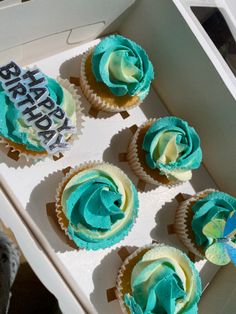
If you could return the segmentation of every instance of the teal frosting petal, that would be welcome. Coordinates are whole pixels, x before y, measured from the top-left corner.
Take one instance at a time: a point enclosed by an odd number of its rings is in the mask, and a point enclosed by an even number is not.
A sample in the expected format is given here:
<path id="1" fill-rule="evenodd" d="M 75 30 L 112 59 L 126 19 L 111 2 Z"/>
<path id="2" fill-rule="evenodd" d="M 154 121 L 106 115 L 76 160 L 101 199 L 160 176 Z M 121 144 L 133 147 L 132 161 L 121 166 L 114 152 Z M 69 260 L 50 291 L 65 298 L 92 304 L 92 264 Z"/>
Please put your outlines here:
<path id="1" fill-rule="evenodd" d="M 192 207 L 193 214 L 192 225 L 192 229 L 195 236 L 195 240 L 197 245 L 202 246 L 206 249 L 212 243 L 214 239 L 208 237 L 203 234 L 203 230 L 204 226 L 214 219 L 222 219 L 226 221 L 231 213 L 236 210 L 236 199 L 233 197 L 223 192 L 212 192 L 203 198 L 198 200 Z"/>
<path id="2" fill-rule="evenodd" d="M 120 208 L 121 200 L 122 196 L 117 190 L 117 189 L 112 182 L 105 178 L 99 179 L 92 179 L 80 186 L 71 194 L 67 200 L 67 217 L 74 226 L 78 225 L 79 221 L 82 221 L 92 228 L 111 229 L 112 223 L 114 223 L 119 219 L 123 218 L 124 214 Z"/>
<path id="3" fill-rule="evenodd" d="M 120 35 L 114 35 L 107 37 L 98 44 L 94 49 L 92 55 L 92 69 L 97 81 L 102 82 L 106 85 L 115 96 L 123 96 L 127 94 L 134 96 L 134 95 L 139 96 L 141 100 L 146 96 L 150 88 L 150 84 L 154 77 L 153 67 L 145 51 L 138 45 L 132 41 Z"/>
<path id="4" fill-rule="evenodd" d="M 185 303 L 184 307 L 179 310 L 178 305 L 179 303 L 183 303 L 188 296 L 183 283 L 176 270 L 169 259 L 164 257 L 155 259 L 153 257 L 149 260 L 145 260 L 145 254 L 144 257 L 133 267 L 131 284 L 132 294 L 126 294 L 124 297 L 124 301 L 132 314 L 173 314 L 182 313 L 197 314 L 197 301 L 198 303 L 202 291 L 200 278 L 198 273 L 193 264 L 190 260 L 188 260 L 192 273 L 190 280 L 194 282 L 194 290 L 190 292 L 192 294 Z"/>
<path id="5" fill-rule="evenodd" d="M 189 126 L 187 122 L 175 117 L 165 117 L 159 119 L 153 123 L 146 133 L 143 141 L 142 148 L 146 154 L 146 164 L 152 169 L 158 169 L 164 173 L 180 169 L 185 170 L 191 170 L 199 167 L 202 159 L 202 154 L 199 137 L 194 128 Z"/>
<path id="6" fill-rule="evenodd" d="M 75 183 L 64 191 L 62 197 L 65 198 L 65 205 L 64 212 L 69 222 L 68 231 L 72 239 L 78 246 L 96 250 L 97 249 L 109 246 L 121 240 L 128 232 L 132 226 L 135 218 L 137 216 L 138 200 L 137 191 L 129 179 L 124 174 L 124 181 L 118 184 L 114 175 L 108 171 L 97 168 L 84 171 L 76 176 Z M 122 189 L 120 185 L 122 183 Z"/>
<path id="7" fill-rule="evenodd" d="M 38 152 L 43 152 L 44 148 L 40 145 L 40 141 L 32 141 L 30 137 L 31 132 L 33 128 L 29 126 L 29 127 L 26 126 L 20 116 L 20 112 L 16 108 L 14 104 L 8 97 L 5 93 L 0 84 L 0 136 L 10 140 L 16 143 L 25 145 L 26 149 Z M 57 82 L 57 81 L 51 78 L 47 77 L 47 82 L 48 80 L 47 86 L 49 90 L 49 94 L 52 99 L 60 106 L 62 105 L 64 98 L 63 91 L 61 87 Z M 28 132 L 21 131 L 24 126 L 24 130 L 28 129 Z"/>

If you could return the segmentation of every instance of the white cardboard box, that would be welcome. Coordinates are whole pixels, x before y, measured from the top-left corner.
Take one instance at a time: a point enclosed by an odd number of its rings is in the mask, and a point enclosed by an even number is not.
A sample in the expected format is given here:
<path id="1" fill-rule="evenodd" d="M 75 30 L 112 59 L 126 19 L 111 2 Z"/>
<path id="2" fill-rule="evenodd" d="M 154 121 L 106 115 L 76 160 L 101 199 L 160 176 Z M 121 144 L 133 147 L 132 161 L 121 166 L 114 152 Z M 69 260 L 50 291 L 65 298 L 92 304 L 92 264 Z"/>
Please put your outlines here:
<path id="1" fill-rule="evenodd" d="M 157 75 L 150 94 L 141 106 L 130 111 L 130 116 L 124 120 L 119 113 L 113 116 L 101 115 L 96 119 L 88 115 L 89 105 L 82 97 L 85 116 L 84 130 L 81 138 L 63 158 L 57 161 L 47 160 L 34 164 L 16 163 L 1 153 L 0 168 L 2 179 L 0 218 L 13 230 L 26 257 L 39 278 L 58 299 L 64 313 L 96 312 L 101 313 L 120 313 L 118 301 L 107 302 L 106 290 L 114 286 L 117 272 L 122 262 L 117 252 L 121 246 L 135 247 L 150 243 L 153 239 L 168 243 L 184 249 L 175 236 L 167 234 L 167 225 L 172 223 L 176 206 L 175 195 L 180 192 L 192 194 L 205 188 L 218 186 L 223 190 L 233 193 L 231 187 L 235 171 L 232 175 L 227 163 L 222 173 L 222 165 L 229 158 L 227 153 L 222 153 L 220 160 L 214 156 L 219 150 L 215 135 L 221 140 L 227 134 L 230 138 L 222 142 L 221 150 L 231 153 L 232 148 L 226 145 L 235 141 L 226 130 L 236 102 L 217 72 L 213 70 L 214 66 L 205 54 L 178 10 L 185 1 L 155 0 L 139 1 L 110 26 L 109 30 L 118 31 L 140 43 L 147 51 L 154 64 Z M 62 176 L 60 170 L 68 166 L 73 166 L 89 160 L 104 160 L 117 164 L 126 171 L 133 181 L 138 182 L 127 163 L 118 162 L 118 154 L 126 151 L 131 134 L 127 128 L 134 124 L 140 125 L 147 118 L 167 115 L 168 111 L 188 120 L 200 133 L 203 143 L 204 160 L 207 167 L 194 172 L 192 181 L 171 189 L 161 187 L 139 194 L 140 202 L 139 218 L 127 238 L 111 248 L 95 252 L 77 251 L 69 246 L 46 212 L 46 203 L 54 201 L 55 189 Z M 21 16 L 22 21 L 14 20 L 14 31 L 10 29 L 8 35 L 2 33 L 0 53 L 1 64 L 10 59 L 15 59 L 22 64 L 36 63 L 46 74 L 55 77 L 59 74 L 63 77 L 79 76 L 79 55 L 98 41 L 93 41 L 83 44 L 78 43 L 95 37 L 100 33 L 117 17 L 131 5 L 133 1 L 115 1 L 99 0 L 93 2 L 93 8 L 90 1 L 45 1 L 41 0 L 12 5 L 12 1 L 3 1 L 10 5 L 0 10 L 0 24 L 5 23 L 10 16 Z M 232 290 L 224 296 L 225 303 L 222 302 L 215 308 L 205 300 L 212 298 L 211 291 L 223 291 L 215 279 L 205 291 L 200 306 L 200 313 L 228 313 L 233 305 Z M 204 288 L 210 283 L 218 268 L 205 262 L 200 262 L 196 264 L 200 271 Z M 210 79 L 213 86 L 203 85 L 202 73 L 196 70 L 204 66 L 208 68 L 203 79 Z M 219 88 L 223 99 L 230 100 L 228 110 L 222 109 L 218 97 Z M 209 96 L 202 100 L 196 88 L 199 84 L 203 94 Z M 236 270 L 229 269 L 220 272 L 221 278 Z M 220 120 L 212 108 L 213 102 L 217 107 Z M 223 126 L 223 132 L 211 120 L 217 124 L 219 119 Z M 230 284 L 227 279 L 225 289 L 229 289 Z M 232 280 L 231 286 L 236 282 Z M 190 95 L 190 90 L 195 92 Z"/>

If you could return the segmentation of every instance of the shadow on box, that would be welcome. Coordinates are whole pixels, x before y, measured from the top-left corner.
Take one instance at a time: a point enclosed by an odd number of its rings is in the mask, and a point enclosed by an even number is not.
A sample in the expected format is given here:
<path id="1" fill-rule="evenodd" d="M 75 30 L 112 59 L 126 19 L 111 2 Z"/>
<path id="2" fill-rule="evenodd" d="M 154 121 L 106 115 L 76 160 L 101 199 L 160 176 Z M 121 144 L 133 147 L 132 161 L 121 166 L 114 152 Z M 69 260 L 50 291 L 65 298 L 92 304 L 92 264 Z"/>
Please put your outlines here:
<path id="1" fill-rule="evenodd" d="M 116 281 L 118 273 L 120 268 L 123 263 L 124 259 L 119 256 L 119 251 L 123 248 L 118 246 L 118 248 L 114 249 L 104 257 L 99 265 L 95 269 L 92 276 L 93 281 L 94 285 L 94 290 L 90 295 L 90 299 L 96 309 L 98 313 L 109 313 L 111 309 L 111 306 L 107 297 L 107 290 L 116 286 Z M 120 309 L 120 306 L 118 300 L 111 300 L 112 308 L 114 311 L 117 306 L 117 313 Z M 127 249 L 130 254 L 138 248 L 134 246 L 125 246 L 124 248 Z"/>
<path id="2" fill-rule="evenodd" d="M 60 182 L 62 181 L 64 175 L 61 170 L 52 173 L 43 179 L 33 190 L 31 194 L 30 199 L 26 207 L 27 211 L 31 217 L 37 224 L 41 231 L 47 239 L 52 247 L 56 252 L 62 252 L 71 251 L 77 248 L 72 245 L 70 239 L 66 236 L 64 232 L 61 228 L 57 220 L 55 209 L 55 207 L 50 208 L 50 212 L 47 212 L 47 204 L 55 201 L 56 191 Z"/>

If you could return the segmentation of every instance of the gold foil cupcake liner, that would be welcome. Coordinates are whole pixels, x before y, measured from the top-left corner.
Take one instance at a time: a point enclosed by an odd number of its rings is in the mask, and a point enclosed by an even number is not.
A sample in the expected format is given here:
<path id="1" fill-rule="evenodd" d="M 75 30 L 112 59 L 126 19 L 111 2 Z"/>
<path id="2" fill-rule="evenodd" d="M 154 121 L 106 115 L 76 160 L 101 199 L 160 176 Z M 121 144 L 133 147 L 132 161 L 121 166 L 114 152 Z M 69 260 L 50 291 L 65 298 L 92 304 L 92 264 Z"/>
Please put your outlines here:
<path id="1" fill-rule="evenodd" d="M 129 145 L 127 155 L 127 159 L 131 167 L 136 175 L 142 180 L 146 182 L 157 186 L 174 187 L 179 185 L 184 182 L 182 182 L 177 180 L 173 181 L 168 180 L 167 178 L 167 183 L 163 183 L 158 180 L 154 178 L 146 172 L 140 160 L 139 155 L 138 139 L 140 134 L 140 131 L 150 125 L 150 126 L 157 120 L 153 118 L 148 120 L 141 125 L 136 131 Z"/>
<path id="2" fill-rule="evenodd" d="M 93 47 L 83 54 L 81 62 L 80 81 L 80 83 L 81 89 L 84 94 L 92 106 L 93 106 L 98 110 L 115 113 L 129 110 L 140 105 L 143 102 L 136 96 L 138 99 L 138 101 L 132 105 L 127 106 L 123 106 L 113 105 L 108 102 L 98 95 L 95 90 L 91 87 L 86 76 L 86 61 L 93 49 Z M 115 95 L 114 95 L 114 97 L 120 97 Z"/>
<path id="3" fill-rule="evenodd" d="M 210 193 L 217 191 L 214 189 L 205 189 L 197 194 L 182 202 L 180 204 L 176 211 L 174 224 L 174 228 L 176 233 L 179 238 L 188 249 L 188 250 L 201 258 L 204 258 L 204 256 L 197 246 L 196 246 L 192 232 L 190 229 L 191 223 L 192 220 L 190 216 L 191 212 L 191 208 L 192 204 L 196 202 Z"/>
<path id="4" fill-rule="evenodd" d="M 116 168 L 116 171 L 126 177 L 132 182 L 126 174 L 119 168 L 110 163 L 106 162 L 98 161 L 88 161 L 74 168 L 72 168 L 68 171 L 63 179 L 58 186 L 57 190 L 56 191 L 56 200 L 55 209 L 58 222 L 62 230 L 69 239 L 73 241 L 73 240 L 69 233 L 68 232 L 68 226 L 69 224 L 64 212 L 62 208 L 61 201 L 62 194 L 66 185 L 72 178 L 74 176 L 78 173 L 84 170 L 86 170 L 97 166 L 104 165 L 108 165 Z M 137 217 L 135 217 L 133 222 L 133 226 L 136 222 Z M 131 230 L 133 228 L 131 228 L 122 240 L 126 237 Z M 105 248 L 100 248 L 103 249 L 107 249 Z M 114 245 L 116 244 L 115 242 Z"/>
<path id="5" fill-rule="evenodd" d="M 25 149 L 25 145 L 16 143 L 3 137 L 0 137 L 0 143 L 4 145 L 6 149 L 10 151 L 11 158 L 17 160 L 23 156 L 26 160 L 28 162 L 33 159 L 36 162 L 41 160 L 45 158 L 50 158 L 54 160 L 60 159 L 63 156 L 61 152 L 53 155 L 49 154 L 45 151 L 40 153 L 41 152 L 32 151 Z M 83 121 L 81 103 L 80 98 L 82 97 L 78 93 L 74 85 L 70 83 L 67 79 L 62 79 L 61 77 L 57 77 L 57 82 L 70 93 L 75 101 L 76 113 L 76 126 L 77 130 L 76 134 L 71 134 L 69 141 L 71 143 L 78 139 L 82 133 Z"/>

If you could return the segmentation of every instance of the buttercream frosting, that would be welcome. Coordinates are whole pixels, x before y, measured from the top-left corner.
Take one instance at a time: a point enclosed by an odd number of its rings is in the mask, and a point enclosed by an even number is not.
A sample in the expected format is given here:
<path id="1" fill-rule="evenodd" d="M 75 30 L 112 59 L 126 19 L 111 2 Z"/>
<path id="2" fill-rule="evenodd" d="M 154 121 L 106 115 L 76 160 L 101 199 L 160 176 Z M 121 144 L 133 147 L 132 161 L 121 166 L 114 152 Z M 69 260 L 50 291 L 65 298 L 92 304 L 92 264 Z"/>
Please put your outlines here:
<path id="1" fill-rule="evenodd" d="M 132 226 L 137 215 L 138 201 L 137 191 L 132 183 L 126 175 L 121 170 L 114 166 L 107 164 L 101 164 L 79 172 L 72 177 L 66 185 L 62 194 L 62 209 L 69 222 L 68 231 L 69 235 L 78 246 L 90 249 L 97 249 L 107 247 L 121 240 L 128 232 Z"/>
<path id="2" fill-rule="evenodd" d="M 152 169 L 159 169 L 161 173 L 170 178 L 173 178 L 181 181 L 185 181 L 191 179 L 192 174 L 191 170 L 199 167 L 202 159 L 202 154 L 199 137 L 194 128 L 189 126 L 187 122 L 175 117 L 165 117 L 157 120 L 152 124 L 146 133 L 143 141 L 142 148 L 146 154 L 146 164 Z"/>
<path id="3" fill-rule="evenodd" d="M 97 81 L 102 82 L 106 85 L 115 96 L 123 96 L 127 94 L 133 96 L 138 96 L 142 101 L 148 93 L 150 86 L 150 84 L 154 77 L 153 67 L 145 51 L 138 45 L 132 41 L 120 35 L 114 35 L 107 37 L 98 44 L 94 49 L 92 55 L 92 69 Z"/>
<path id="4" fill-rule="evenodd" d="M 133 268 L 131 276 L 131 283 L 132 295 L 126 293 L 124 300 L 129 309 L 132 314 L 147 314 L 151 313 L 164 314 L 190 313 L 192 314 L 197 313 L 197 305 L 202 291 L 200 278 L 198 273 L 193 264 L 184 253 L 174 248 L 166 246 L 159 245 L 148 250 Z"/>

